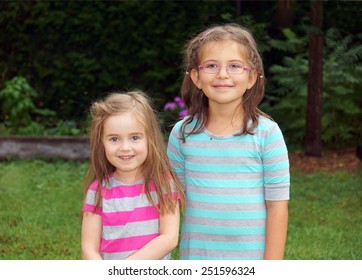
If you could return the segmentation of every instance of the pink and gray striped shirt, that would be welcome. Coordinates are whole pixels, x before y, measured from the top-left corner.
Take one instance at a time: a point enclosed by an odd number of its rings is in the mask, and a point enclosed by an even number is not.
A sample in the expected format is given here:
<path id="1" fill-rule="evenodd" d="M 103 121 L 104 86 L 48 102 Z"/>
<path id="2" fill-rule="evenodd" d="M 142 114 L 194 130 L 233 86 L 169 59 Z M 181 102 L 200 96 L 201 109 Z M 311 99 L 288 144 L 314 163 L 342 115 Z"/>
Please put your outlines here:
<path id="1" fill-rule="evenodd" d="M 143 191 L 143 181 L 138 182 L 130 185 L 117 181 L 114 177 L 110 177 L 109 183 L 103 181 L 101 204 L 97 209 L 95 213 L 101 216 L 102 224 L 102 235 L 100 248 L 100 252 L 103 259 L 108 260 L 124 259 L 140 249 L 150 241 L 159 235 L 159 214 L 157 210 L 149 201 L 146 195 Z M 94 181 L 90 186 L 87 192 L 83 211 L 90 212 L 94 212 L 98 181 Z M 157 206 L 158 200 L 154 183 L 151 181 L 151 195 Z M 170 253 L 162 259 L 171 259 Z"/>

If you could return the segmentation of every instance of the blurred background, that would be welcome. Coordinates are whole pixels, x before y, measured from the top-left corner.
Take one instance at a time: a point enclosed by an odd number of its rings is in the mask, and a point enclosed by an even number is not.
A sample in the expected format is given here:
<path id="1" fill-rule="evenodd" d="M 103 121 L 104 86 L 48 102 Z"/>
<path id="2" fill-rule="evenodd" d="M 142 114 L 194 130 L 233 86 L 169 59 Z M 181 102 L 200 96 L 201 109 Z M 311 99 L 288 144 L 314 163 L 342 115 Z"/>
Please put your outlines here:
<path id="1" fill-rule="evenodd" d="M 209 25 L 235 22 L 249 28 L 255 36 L 263 58 L 267 83 L 266 96 L 260 108 L 272 116 L 282 127 L 289 149 L 305 147 L 307 124 L 307 112 L 312 115 L 312 121 L 320 122 L 320 128 L 313 135 L 321 134 L 321 147 L 338 147 L 355 146 L 362 140 L 362 98 L 360 77 L 362 73 L 361 63 L 362 49 L 361 43 L 362 5 L 359 1 L 317 1 L 320 10 L 313 10 L 314 1 L 281 0 L 277 1 L 145 1 L 12 1 L 0 2 L 0 135 L 78 135 L 86 133 L 88 110 L 90 103 L 112 91 L 143 90 L 151 96 L 167 132 L 176 119 L 183 106 L 164 106 L 179 96 L 182 73 L 182 52 L 187 39 Z M 317 73 L 308 76 L 311 58 L 321 59 Z M 323 44 L 318 47 L 313 45 L 312 36 L 317 36 Z M 319 100 L 317 105 L 307 99 L 308 92 Z M 308 106 L 319 109 L 316 116 L 307 110 Z M 309 89 L 308 80 L 319 86 L 317 90 Z"/>

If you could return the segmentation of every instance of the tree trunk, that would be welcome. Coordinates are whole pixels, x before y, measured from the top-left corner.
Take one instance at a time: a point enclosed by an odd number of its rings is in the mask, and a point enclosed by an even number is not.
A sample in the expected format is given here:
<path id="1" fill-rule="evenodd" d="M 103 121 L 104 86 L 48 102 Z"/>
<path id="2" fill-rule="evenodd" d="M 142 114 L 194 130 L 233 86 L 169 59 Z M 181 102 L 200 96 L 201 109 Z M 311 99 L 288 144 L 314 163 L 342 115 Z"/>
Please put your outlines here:
<path id="1" fill-rule="evenodd" d="M 278 0 L 277 3 L 277 10 L 275 16 L 276 22 L 279 28 L 289 28 L 292 26 L 294 17 L 293 2 L 293 0 Z"/>
<path id="2" fill-rule="evenodd" d="M 322 129 L 322 111 L 323 101 L 322 97 L 323 89 L 323 38 L 321 33 L 322 21 L 322 2 L 317 0 L 312 2 L 311 6 L 312 28 L 309 39 L 309 62 L 308 85 L 307 110 L 305 150 L 306 155 L 315 156 L 321 156 L 322 152 L 322 145 L 321 141 Z"/>

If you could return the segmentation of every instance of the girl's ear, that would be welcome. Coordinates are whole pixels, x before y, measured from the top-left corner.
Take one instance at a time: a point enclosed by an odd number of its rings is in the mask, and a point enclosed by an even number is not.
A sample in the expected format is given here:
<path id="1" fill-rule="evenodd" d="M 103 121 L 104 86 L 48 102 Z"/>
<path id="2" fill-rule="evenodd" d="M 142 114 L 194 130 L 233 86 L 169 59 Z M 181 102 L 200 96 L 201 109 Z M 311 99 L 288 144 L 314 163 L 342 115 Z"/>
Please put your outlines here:
<path id="1" fill-rule="evenodd" d="M 190 73 L 190 77 L 193 82 L 197 88 L 201 89 L 201 86 L 199 77 L 199 73 L 196 69 L 192 69 Z"/>
<path id="2" fill-rule="evenodd" d="M 248 85 L 247 89 L 249 89 L 253 87 L 256 82 L 258 74 L 255 70 L 253 70 L 249 72 L 249 78 Z"/>

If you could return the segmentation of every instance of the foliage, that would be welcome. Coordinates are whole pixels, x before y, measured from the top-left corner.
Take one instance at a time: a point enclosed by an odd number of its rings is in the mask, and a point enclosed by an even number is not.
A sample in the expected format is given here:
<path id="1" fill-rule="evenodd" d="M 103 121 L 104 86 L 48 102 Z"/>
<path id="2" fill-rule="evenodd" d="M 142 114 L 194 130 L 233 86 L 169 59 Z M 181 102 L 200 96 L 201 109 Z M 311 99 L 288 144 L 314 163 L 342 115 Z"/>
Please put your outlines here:
<path id="1" fill-rule="evenodd" d="M 27 161 L 21 160 L 0 162 L 0 190 L 1 194 L 0 199 L 1 210 L 0 215 L 0 260 L 73 260 L 81 258 L 80 234 L 81 228 L 80 210 L 82 206 L 83 180 L 88 165 L 83 162 L 72 162 L 57 160 L 50 161 L 36 160 Z M 358 260 L 362 258 L 360 233 L 362 229 L 361 204 L 362 194 L 361 190 L 362 178 L 361 172 L 349 173 L 342 172 L 330 173 L 318 173 L 306 174 L 294 171 L 291 175 L 292 184 L 289 217 L 288 237 L 286 247 L 285 258 L 293 260 L 316 260 L 320 259 L 339 260 Z M 177 257 L 179 253 L 177 248 L 172 254 Z"/>
<path id="2" fill-rule="evenodd" d="M 55 115 L 55 112 L 47 109 L 41 109 L 37 108 L 33 101 L 38 97 L 38 93 L 30 86 L 24 77 L 15 77 L 11 80 L 6 82 L 4 88 L 0 92 L 0 99 L 2 103 L 1 109 L 2 113 L 1 117 L 4 121 L 4 128 L 8 127 L 11 133 L 18 134 L 40 134 L 44 127 L 39 122 L 41 118 L 46 118 Z"/>
<path id="3" fill-rule="evenodd" d="M 24 75 L 41 96 L 41 101 L 45 107 L 56 111 L 61 120 L 71 115 L 77 121 L 86 114 L 91 101 L 111 91 L 125 91 L 138 88 L 151 93 L 159 106 L 165 101 L 164 95 L 172 98 L 178 94 L 181 58 L 180 52 L 187 36 L 209 22 L 206 14 L 212 16 L 224 11 L 229 11 L 233 7 L 213 1 L 206 5 L 199 5 L 194 1 L 182 3 L 174 1 L 132 1 L 110 2 L 99 1 L 93 2 L 24 1 L 1 3 L 0 24 L 1 29 L 6 31 L 7 36 L 2 36 L 0 40 L 0 73 L 3 80 L 11 79 L 15 75 Z"/>
<path id="4" fill-rule="evenodd" d="M 362 109 L 362 97 L 359 93 L 362 89 L 359 79 L 362 69 L 360 65 L 362 54 L 362 46 L 355 43 L 352 35 L 342 37 L 336 29 L 329 29 L 325 35 L 325 43 L 323 73 L 323 97 L 322 140 L 325 146 L 344 146 L 357 144 L 362 137 Z M 283 129 L 287 142 L 302 146 L 305 131 L 308 73 L 307 40 L 306 36 L 298 38 L 293 31 L 286 28 L 283 32 L 286 40 L 271 40 L 272 47 L 290 53 L 284 57 L 282 65 L 274 65 L 269 68 L 272 75 L 271 82 L 273 84 L 272 95 L 265 98 L 267 102 L 263 103 L 262 108 L 273 116 Z"/>
<path id="5" fill-rule="evenodd" d="M 307 41 L 305 37 L 298 37 L 291 29 L 283 29 L 285 40 L 281 40 L 273 39 L 270 41 L 272 48 L 288 53 L 293 55 L 283 57 L 283 65 L 272 65 L 269 69 L 271 76 L 270 82 L 272 86 L 267 94 L 265 98 L 266 102 L 260 107 L 274 118 L 282 128 L 286 141 L 289 147 L 292 143 L 297 145 L 302 142 L 304 135 L 307 89 L 308 63 L 306 49 Z"/>
<path id="6" fill-rule="evenodd" d="M 5 87 L 0 92 L 0 101 L 2 102 L 1 113 L 2 114 L 0 118 L 3 122 L 0 127 L 0 134 L 35 135 L 77 135 L 81 134 L 81 130 L 77 126 L 76 121 L 67 121 L 56 119 L 56 112 L 45 108 L 40 108 L 35 104 L 39 94 L 32 88 L 24 77 L 18 76 L 5 83 Z"/>
<path id="7" fill-rule="evenodd" d="M 49 136 L 50 135 L 64 135 L 73 136 L 78 135 L 85 134 L 86 128 L 82 129 L 82 130 L 78 128 L 78 126 L 76 122 L 72 120 L 67 121 L 59 120 L 58 120 L 53 128 L 48 129 Z"/>
<path id="8" fill-rule="evenodd" d="M 127 91 L 136 88 L 149 93 L 154 101 L 157 109 L 161 110 L 166 103 L 178 95 L 182 76 L 180 72 L 183 47 L 188 37 L 210 24 L 237 21 L 245 25 L 257 33 L 257 37 L 264 43 L 265 24 L 256 23 L 249 14 L 235 17 L 235 3 L 231 1 L 224 2 L 216 1 L 208 1 L 207 5 L 198 1 L 117 1 L 109 2 L 99 1 L 93 2 L 65 1 L 23 1 L 13 2 L 1 2 L 0 29 L 5 33 L 0 38 L 0 90 L 5 82 L 16 76 L 24 76 L 39 94 L 36 102 L 44 108 L 55 111 L 58 119 L 68 120 L 69 116 L 78 124 L 87 114 L 90 103 L 112 91 Z"/>
<path id="9" fill-rule="evenodd" d="M 360 80 L 362 73 L 362 45 L 357 45 L 353 44 L 353 36 L 347 36 L 342 38 L 337 30 L 330 29 L 326 35 L 326 42 L 328 54 L 325 58 L 324 65 L 324 112 L 322 120 L 323 130 L 323 140 L 330 146 L 339 146 L 347 143 L 360 144 L 362 137 L 362 97 L 361 93 L 362 89 L 362 84 Z M 362 37 L 360 33 L 359 42 Z"/>
<path id="10" fill-rule="evenodd" d="M 4 88 L 6 82 L 17 76 L 25 77 L 37 93 L 37 97 L 31 99 L 36 109 L 47 109 L 57 114 L 44 118 L 34 112 L 30 113 L 33 123 L 10 132 L 1 111 L 0 133 L 44 134 L 68 133 L 73 135 L 85 132 L 84 122 L 91 102 L 112 91 L 127 91 L 136 88 L 146 92 L 153 98 L 163 124 L 175 122 L 179 117 L 163 113 L 164 105 L 178 96 L 182 77 L 180 69 L 183 45 L 192 35 L 209 25 L 230 22 L 239 23 L 251 30 L 262 53 L 267 78 L 268 96 L 263 105 L 264 110 L 275 118 L 287 134 L 286 140 L 291 144 L 300 145 L 304 137 L 307 58 L 306 53 L 307 46 L 305 30 L 310 24 L 310 1 L 293 1 L 294 21 L 285 35 L 287 39 L 281 38 L 276 9 L 278 1 L 152 1 L 39 1 L 0 1 L 0 28 L 4 36 L 0 36 L 0 91 Z M 356 132 L 361 126 L 350 129 L 361 115 L 353 112 L 360 103 L 360 97 L 348 92 L 359 92 L 360 86 L 341 81 L 335 88 L 332 82 L 325 84 L 325 111 L 331 112 L 323 117 L 324 132 L 323 141 L 328 145 L 348 143 L 353 144 L 360 134 Z M 336 27 L 342 34 L 336 42 L 360 32 L 362 17 L 349 17 L 351 13 L 361 11 L 362 5 L 354 1 L 323 2 L 324 10 L 324 31 L 330 27 Z M 349 71 L 338 65 L 339 57 L 333 62 L 327 56 L 334 51 L 331 44 L 325 58 L 331 67 L 326 67 L 330 81 L 349 80 Z M 347 45 L 348 52 L 337 55 L 353 57 L 350 51 L 360 39 L 355 35 Z M 343 126 L 339 114 L 345 112 L 348 122 L 352 120 L 351 125 Z M 335 138 L 343 128 L 343 139 Z M 348 65 L 358 67 L 359 59 Z M 332 77 L 332 72 L 336 72 L 337 77 Z M 344 108 L 335 109 L 345 103 Z M 333 125 L 336 118 L 338 126 Z M 346 94 L 341 93 L 347 88 Z"/>

